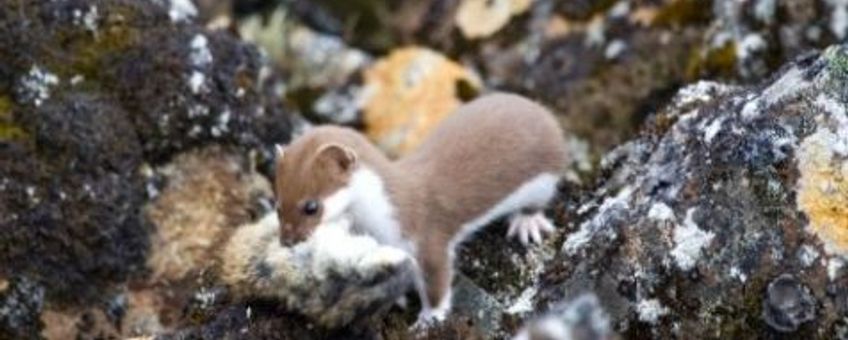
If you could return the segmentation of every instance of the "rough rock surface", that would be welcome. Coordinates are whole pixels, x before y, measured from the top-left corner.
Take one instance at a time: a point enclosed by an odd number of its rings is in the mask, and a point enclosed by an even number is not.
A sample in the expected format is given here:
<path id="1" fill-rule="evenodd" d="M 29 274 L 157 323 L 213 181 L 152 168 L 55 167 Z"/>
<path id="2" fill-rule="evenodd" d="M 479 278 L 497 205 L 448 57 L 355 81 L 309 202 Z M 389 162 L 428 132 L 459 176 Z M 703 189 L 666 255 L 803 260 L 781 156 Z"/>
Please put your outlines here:
<path id="1" fill-rule="evenodd" d="M 810 54 L 790 64 L 761 85 L 743 88 L 704 81 L 680 90 L 670 106 L 654 117 L 642 136 L 615 149 L 604 160 L 604 181 L 577 211 L 580 215 L 578 226 L 567 235 L 559 256 L 545 271 L 540 301 L 549 302 L 587 291 L 595 292 L 611 317 L 615 330 L 626 337 L 680 337 L 695 333 L 711 338 L 746 338 L 790 334 L 829 338 L 846 327 L 848 278 L 841 267 L 847 250 L 842 243 L 846 217 L 839 202 L 844 201 L 844 170 L 848 163 L 845 140 L 848 74 L 846 67 L 848 48 L 836 45 L 819 54 Z"/>
<path id="2" fill-rule="evenodd" d="M 68 1 L 3 1 L 0 5 L 0 278 L 9 284 L 5 302 L 14 313 L 0 317 L 0 337 L 38 336 L 38 317 L 26 316 L 43 308 L 105 304 L 130 279 L 143 275 L 150 250 L 152 226 L 140 211 L 149 196 L 141 169 L 169 161 L 175 153 L 210 144 L 227 144 L 246 154 L 250 150 L 258 150 L 256 161 L 262 162 L 274 142 L 287 141 L 293 123 L 273 85 L 276 80 L 259 51 L 224 31 L 208 32 L 192 22 L 195 11 L 191 1 L 72 0 Z M 26 298 L 18 296 L 22 291 L 30 292 Z M 36 320 L 22 325 L 19 320 Z"/>
<path id="3" fill-rule="evenodd" d="M 378 146 L 391 156 L 399 156 L 415 149 L 440 122 L 463 103 L 463 93 L 467 96 L 475 93 L 479 87 L 479 81 L 474 73 L 434 51 L 421 48 L 404 48 L 393 52 L 364 71 L 363 106 L 363 122 L 368 137 Z"/>

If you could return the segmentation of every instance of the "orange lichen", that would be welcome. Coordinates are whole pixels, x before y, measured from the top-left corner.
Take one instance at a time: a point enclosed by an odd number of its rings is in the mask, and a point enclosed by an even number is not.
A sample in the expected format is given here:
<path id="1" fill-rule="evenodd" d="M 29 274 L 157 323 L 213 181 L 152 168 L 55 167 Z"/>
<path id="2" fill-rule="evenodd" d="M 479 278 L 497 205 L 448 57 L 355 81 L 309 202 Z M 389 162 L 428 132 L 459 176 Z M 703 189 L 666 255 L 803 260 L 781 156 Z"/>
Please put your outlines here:
<path id="1" fill-rule="evenodd" d="M 467 69 L 436 52 L 425 48 L 400 48 L 365 71 L 364 76 L 368 98 L 364 106 L 363 115 L 367 135 L 385 151 L 394 156 L 402 155 L 419 144 L 434 127 L 462 103 L 461 96 L 463 84 L 479 89 L 479 80 Z"/>
<path id="2" fill-rule="evenodd" d="M 834 139 L 836 135 L 824 128 L 820 130 L 803 141 L 800 149 L 798 166 L 801 174 L 799 181 L 798 198 L 798 206 L 809 217 L 810 229 L 824 241 L 829 251 L 848 255 L 848 160 L 837 155 L 834 151 Z"/>

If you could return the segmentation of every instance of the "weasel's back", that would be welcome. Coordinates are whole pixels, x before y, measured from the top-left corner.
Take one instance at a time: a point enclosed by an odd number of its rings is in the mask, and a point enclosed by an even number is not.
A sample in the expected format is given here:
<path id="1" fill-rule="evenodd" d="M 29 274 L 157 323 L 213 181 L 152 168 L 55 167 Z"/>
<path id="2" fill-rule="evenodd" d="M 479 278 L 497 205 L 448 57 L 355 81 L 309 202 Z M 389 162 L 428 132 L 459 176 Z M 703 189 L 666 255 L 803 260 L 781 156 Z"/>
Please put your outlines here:
<path id="1" fill-rule="evenodd" d="M 558 123 L 547 109 L 521 96 L 506 94 L 492 94 L 477 99 L 464 105 L 446 119 L 416 151 L 399 161 L 400 165 L 422 175 L 427 181 L 421 184 L 438 206 L 443 206 L 461 218 L 478 215 L 502 199 L 522 184 L 543 173 L 562 174 L 566 163 L 566 147 L 563 133 Z"/>

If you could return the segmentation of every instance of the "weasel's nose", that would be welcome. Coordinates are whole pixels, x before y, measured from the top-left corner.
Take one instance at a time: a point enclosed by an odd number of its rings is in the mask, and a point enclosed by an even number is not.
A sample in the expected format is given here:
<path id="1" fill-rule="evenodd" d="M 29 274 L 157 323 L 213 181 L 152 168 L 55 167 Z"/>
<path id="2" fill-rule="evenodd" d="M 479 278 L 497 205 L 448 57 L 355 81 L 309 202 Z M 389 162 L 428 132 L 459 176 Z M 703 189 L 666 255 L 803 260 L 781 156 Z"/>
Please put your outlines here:
<path id="1" fill-rule="evenodd" d="M 294 245 L 304 240 L 305 239 L 294 227 L 291 223 L 285 223 L 281 231 L 280 236 L 280 241 L 282 246 L 289 247 Z"/>

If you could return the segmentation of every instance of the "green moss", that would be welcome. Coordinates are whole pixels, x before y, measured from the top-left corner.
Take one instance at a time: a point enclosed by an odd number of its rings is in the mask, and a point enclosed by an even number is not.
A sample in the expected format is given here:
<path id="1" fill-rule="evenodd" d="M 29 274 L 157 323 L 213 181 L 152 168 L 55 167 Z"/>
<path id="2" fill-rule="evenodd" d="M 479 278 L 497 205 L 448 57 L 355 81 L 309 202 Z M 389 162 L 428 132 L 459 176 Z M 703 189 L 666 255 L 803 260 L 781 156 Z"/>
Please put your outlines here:
<path id="1" fill-rule="evenodd" d="M 131 23 L 132 9 L 116 6 L 109 8 L 109 14 L 103 21 L 100 28 L 94 33 L 82 30 L 78 30 L 57 33 L 56 40 L 60 46 L 67 46 L 66 58 L 60 58 L 54 59 L 52 64 L 48 65 L 51 70 L 63 78 L 70 78 L 81 74 L 85 81 L 101 79 L 101 69 L 108 63 L 110 57 L 119 56 L 123 52 L 136 45 L 140 38 L 140 32 L 137 27 L 133 27 Z"/>
<path id="2" fill-rule="evenodd" d="M 660 8 L 655 18 L 653 19 L 652 24 L 658 26 L 672 26 L 676 27 L 690 25 L 694 23 L 708 23 L 711 19 L 711 15 L 712 1 L 696 0 L 673 0 L 667 5 Z"/>
<path id="3" fill-rule="evenodd" d="M 759 317 L 762 313 L 762 293 L 766 288 L 768 283 L 761 275 L 750 279 L 742 291 L 741 302 L 738 307 L 722 314 L 724 322 L 718 326 L 721 338 L 756 338 L 758 334 L 764 334 L 763 323 Z"/>
<path id="4" fill-rule="evenodd" d="M 687 80 L 692 81 L 705 77 L 723 77 L 728 78 L 733 76 L 736 70 L 737 56 L 737 48 L 735 42 L 729 41 L 720 47 L 708 50 L 704 54 L 703 50 L 694 50 L 689 59 L 685 72 Z"/>
<path id="5" fill-rule="evenodd" d="M 848 76 L 848 52 L 846 52 L 844 48 L 840 46 L 836 46 L 828 49 L 824 52 L 824 56 L 828 63 L 828 68 L 839 77 L 844 77 Z"/>
<path id="6" fill-rule="evenodd" d="M 10 97 L 4 95 L 0 95 L 0 141 L 19 140 L 24 140 L 28 138 L 28 134 L 19 126 L 14 121 L 12 115 L 13 102 Z"/>
<path id="7" fill-rule="evenodd" d="M 596 15 L 606 11 L 616 4 L 618 0 L 606 0 L 580 1 L 571 0 L 567 1 L 564 1 L 559 5 L 561 14 L 563 14 L 567 19 L 581 21 L 589 20 Z"/>

